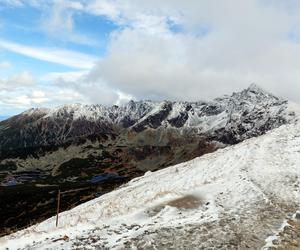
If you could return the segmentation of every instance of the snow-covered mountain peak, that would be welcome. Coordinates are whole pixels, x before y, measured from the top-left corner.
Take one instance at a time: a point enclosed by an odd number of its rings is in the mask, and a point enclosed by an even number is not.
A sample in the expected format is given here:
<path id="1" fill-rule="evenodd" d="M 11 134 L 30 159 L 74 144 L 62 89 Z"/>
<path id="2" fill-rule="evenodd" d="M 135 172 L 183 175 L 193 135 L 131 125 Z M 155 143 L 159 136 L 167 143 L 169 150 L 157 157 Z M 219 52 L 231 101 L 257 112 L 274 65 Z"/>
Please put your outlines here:
<path id="1" fill-rule="evenodd" d="M 28 110 L 27 110 L 20 114 L 31 116 L 29 115 L 45 114 L 46 114 L 51 111 L 51 109 L 45 108 L 32 108 Z"/>
<path id="2" fill-rule="evenodd" d="M 257 93 L 261 92 L 259 93 L 264 93 L 268 92 L 266 90 L 262 88 L 258 85 L 255 83 L 251 83 L 247 89 L 245 90 L 252 91 Z"/>
<path id="3" fill-rule="evenodd" d="M 246 100 L 252 100 L 253 102 L 257 101 L 258 102 L 262 102 L 266 103 L 271 102 L 285 101 L 281 98 L 280 98 L 265 90 L 256 84 L 254 83 L 252 83 L 249 87 L 243 90 L 235 95 L 239 98 Z"/>
<path id="4" fill-rule="evenodd" d="M 75 104 L 71 104 L 65 105 L 51 109 L 44 117 L 45 118 L 51 117 L 54 118 L 69 118 L 76 119 L 83 118 L 91 120 L 89 119 L 97 119 L 106 109 L 104 106 L 100 105 L 86 105 L 77 103 Z"/>

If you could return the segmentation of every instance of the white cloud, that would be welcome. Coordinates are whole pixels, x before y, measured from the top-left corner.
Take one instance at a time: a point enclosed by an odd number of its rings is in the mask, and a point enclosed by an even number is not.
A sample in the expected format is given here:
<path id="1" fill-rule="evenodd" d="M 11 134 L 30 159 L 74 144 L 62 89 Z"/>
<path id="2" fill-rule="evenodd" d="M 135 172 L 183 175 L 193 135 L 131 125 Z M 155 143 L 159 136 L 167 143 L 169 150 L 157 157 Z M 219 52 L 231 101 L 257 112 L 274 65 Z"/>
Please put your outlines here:
<path id="1" fill-rule="evenodd" d="M 62 88 L 66 90 L 70 90 L 80 94 L 82 98 L 80 99 L 85 103 L 100 103 L 106 105 L 110 105 L 114 104 L 121 103 L 129 96 L 124 94 L 120 91 L 116 89 L 110 88 L 112 87 L 106 85 L 104 81 L 98 80 L 94 81 L 90 81 L 86 76 L 82 76 L 77 80 L 73 80 L 69 81 L 63 77 L 57 78 L 55 82 L 55 86 Z"/>
<path id="2" fill-rule="evenodd" d="M 97 41 L 81 33 L 74 31 L 74 15 L 83 9 L 83 4 L 78 1 L 58 0 L 60 1 L 54 1 L 50 4 L 44 4 L 44 13 L 41 22 L 41 30 L 45 32 L 50 37 L 55 39 L 64 41 L 93 46 L 97 45 Z"/>
<path id="3" fill-rule="evenodd" d="M 65 11 L 66 9 L 63 1 L 60 2 L 56 2 L 58 3 L 53 8 L 51 12 L 43 21 L 43 25 L 48 32 L 52 35 L 54 34 L 60 29 L 59 35 L 60 34 L 64 32 L 71 32 L 73 29 L 73 13 L 68 11 Z"/>
<path id="4" fill-rule="evenodd" d="M 158 0 L 144 2 L 140 1 L 95 1 L 89 6 L 94 6 L 92 13 L 106 16 L 117 22 L 128 23 L 123 29 L 112 33 L 107 56 L 100 61 L 90 74 L 88 79 L 95 82 L 100 80 L 113 88 L 140 98 L 195 100 L 210 98 L 246 87 L 252 82 L 256 82 L 260 85 L 278 94 L 300 102 L 300 80 L 298 70 L 300 66 L 300 44 L 290 40 L 288 35 L 290 31 L 295 29 L 300 20 L 299 16 L 299 3 L 294 1 L 279 2 L 275 1 L 240 1 L 236 0 L 224 1 L 208 0 L 200 1 Z M 180 28 L 179 32 L 171 32 L 169 24 L 170 20 Z M 104 3 L 110 4 L 108 9 Z"/>
<path id="5" fill-rule="evenodd" d="M 7 69 L 11 67 L 11 66 L 10 62 L 6 61 L 0 61 L 0 69 Z"/>
<path id="6" fill-rule="evenodd" d="M 15 91 L 18 89 L 26 88 L 30 87 L 34 87 L 36 83 L 36 81 L 32 75 L 28 72 L 26 71 L 22 72 L 23 73 L 13 75 L 9 77 L 2 79 L 0 79 L 0 91 L 4 91 L 2 90 L 9 91 Z"/>
<path id="7" fill-rule="evenodd" d="M 61 78 L 62 81 L 66 81 L 68 82 L 73 81 L 77 81 L 84 76 L 90 72 L 87 70 L 81 70 L 79 71 L 61 72 L 51 72 L 44 75 L 40 78 L 41 81 L 52 82 L 54 82 Z"/>
<path id="8" fill-rule="evenodd" d="M 31 103 L 30 99 L 29 97 L 25 95 L 21 95 L 13 96 L 7 95 L 1 91 L 0 92 L 0 103 L 5 107 L 12 107 L 20 109 L 24 109 L 28 107 Z"/>
<path id="9" fill-rule="evenodd" d="M 45 17 L 50 19 L 44 22 L 44 28 L 54 32 L 62 25 L 62 32 L 69 36 L 75 29 L 77 14 L 84 13 L 105 17 L 121 27 L 110 34 L 107 52 L 94 66 L 96 58 L 70 51 L 31 47 L 0 40 L 0 46 L 11 51 L 42 60 L 63 64 L 78 69 L 78 71 L 61 73 L 56 72 L 45 75 L 41 80 L 55 83 L 50 89 L 40 88 L 46 96 L 34 97 L 30 93 L 25 94 L 30 100 L 30 104 L 43 105 L 52 105 L 64 102 L 78 102 L 111 104 L 120 103 L 131 98 L 142 99 L 157 99 L 196 100 L 213 97 L 241 89 L 254 82 L 277 94 L 300 102 L 300 60 L 299 25 L 300 19 L 300 1 L 254 0 L 245 1 L 235 0 L 191 0 L 187 1 L 177 0 L 151 1 L 129 0 L 107 0 L 73 1 L 63 0 L 61 1 L 44 1 L 39 8 L 46 11 Z M 20 97 L 25 102 L 24 94 Z"/>
<path id="10" fill-rule="evenodd" d="M 5 90 L 0 90 L 0 100 L 1 110 L 5 110 L 18 109 L 23 110 L 35 107 L 45 106 L 50 107 L 66 104 L 70 103 L 79 102 L 85 103 L 86 101 L 85 97 L 76 91 L 71 89 L 65 89 L 54 87 L 49 87 L 37 86 L 39 87 L 23 89 L 12 92 Z"/>
<path id="11" fill-rule="evenodd" d="M 112 20 L 116 22 L 120 21 L 122 12 L 121 11 L 119 7 L 121 5 L 119 5 L 112 1 L 108 1 L 104 0 L 105 1 L 92 1 L 85 7 L 85 11 L 96 15 L 100 15 L 105 16 Z"/>
<path id="12" fill-rule="evenodd" d="M 49 101 L 49 98 L 47 96 L 46 92 L 45 92 L 41 90 L 36 90 L 32 92 L 31 98 L 31 102 L 35 103 L 36 104 L 40 104 L 45 103 Z"/>
<path id="13" fill-rule="evenodd" d="M 76 71 L 72 72 L 54 72 L 43 76 L 40 80 L 53 83 L 53 87 L 60 89 L 66 92 L 71 92 L 71 99 L 66 101 L 66 97 L 64 94 L 64 102 L 81 102 L 91 104 L 96 103 L 100 103 L 106 105 L 110 105 L 114 104 L 119 105 L 129 101 L 130 100 L 135 98 L 131 95 L 123 92 L 117 89 L 114 89 L 108 86 L 104 82 L 100 80 L 90 81 L 88 76 L 89 71 Z"/>
<path id="14" fill-rule="evenodd" d="M 27 5 L 34 7 L 40 7 L 44 4 L 48 4 L 49 2 L 49 1 L 31 0 L 0 0 L 0 10 L 3 7 L 20 7 L 18 8 L 23 7 Z"/>
<path id="15" fill-rule="evenodd" d="M 21 0 L 0 0 L 0 4 L 5 5 L 13 6 L 18 7 L 23 6 L 23 1 Z"/>
<path id="16" fill-rule="evenodd" d="M 12 7 L 17 7 L 21 8 L 25 6 L 29 6 L 38 9 L 41 14 L 41 18 L 39 23 L 35 28 L 40 31 L 41 31 L 53 39 L 65 42 L 69 42 L 86 45 L 94 46 L 98 45 L 96 40 L 81 33 L 76 32 L 74 29 L 74 16 L 83 10 L 84 4 L 83 6 L 84 0 L 83 2 L 74 0 L 51 0 L 47 1 L 31 0 L 0 0 L 0 10 L 2 5 Z M 32 27 L 29 29 L 32 30 Z"/>
<path id="17" fill-rule="evenodd" d="M 94 65 L 98 58 L 92 56 L 81 53 L 68 50 L 59 49 L 55 48 L 48 48 L 36 47 L 28 46 L 4 40 L 0 40 L 0 48 L 16 53 L 30 57 L 40 60 L 50 62 L 67 66 L 80 69 L 89 69 L 94 66 Z"/>

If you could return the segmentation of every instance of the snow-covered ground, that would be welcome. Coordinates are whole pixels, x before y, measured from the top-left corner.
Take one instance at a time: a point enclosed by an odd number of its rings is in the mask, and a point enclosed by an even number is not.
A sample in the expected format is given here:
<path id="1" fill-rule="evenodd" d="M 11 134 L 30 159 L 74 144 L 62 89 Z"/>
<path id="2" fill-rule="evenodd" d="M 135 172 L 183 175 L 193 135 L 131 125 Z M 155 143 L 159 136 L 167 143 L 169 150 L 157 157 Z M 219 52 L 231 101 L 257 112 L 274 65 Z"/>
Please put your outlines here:
<path id="1" fill-rule="evenodd" d="M 136 178 L 117 190 L 65 212 L 60 214 L 59 227 L 55 229 L 55 217 L 51 218 L 39 224 L 0 239 L 0 249 L 19 249 L 260 249 L 266 244 L 270 245 L 286 219 L 292 216 L 298 209 L 300 198 L 300 124 L 292 124 L 283 126 L 260 137 L 247 140 L 240 144 L 226 148 L 182 164 L 171 167 L 155 172 L 148 172 L 142 177 Z"/>

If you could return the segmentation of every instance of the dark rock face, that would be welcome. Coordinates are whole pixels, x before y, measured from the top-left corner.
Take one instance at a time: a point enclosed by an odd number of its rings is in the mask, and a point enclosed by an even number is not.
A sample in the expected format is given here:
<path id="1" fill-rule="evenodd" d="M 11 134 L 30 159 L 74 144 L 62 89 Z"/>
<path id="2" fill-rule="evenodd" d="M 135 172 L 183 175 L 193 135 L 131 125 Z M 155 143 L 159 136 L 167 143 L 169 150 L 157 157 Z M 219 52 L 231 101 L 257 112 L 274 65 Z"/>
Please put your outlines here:
<path id="1" fill-rule="evenodd" d="M 168 122 L 171 126 L 178 128 L 182 127 L 184 125 L 188 118 L 188 114 L 187 112 L 183 113 L 185 112 L 180 112 L 180 114 L 176 117 L 175 118 L 171 118 Z"/>
<path id="2" fill-rule="evenodd" d="M 73 120 L 60 118 L 53 120 L 48 118 L 46 119 L 41 119 L 33 122 L 33 123 L 23 126 L 17 127 L 12 123 L 7 123 L 8 128 L 0 131 L 0 142 L 1 148 L 26 148 L 35 146 L 52 145 L 60 145 L 65 142 L 81 136 L 86 136 L 92 134 L 99 134 L 103 133 L 108 134 L 112 132 L 111 127 L 104 123 L 100 121 L 95 122 L 89 121 L 82 119 Z M 12 136 L 8 138 L 8 134 Z"/>
<path id="3" fill-rule="evenodd" d="M 12 218 L 17 218 L 20 222 L 19 226 L 25 225 L 30 221 L 37 221 L 53 214 L 55 209 L 51 212 L 44 212 L 55 207 L 55 198 L 39 207 L 39 212 L 31 212 L 35 204 L 28 203 L 44 204 L 37 199 L 30 199 L 30 195 L 22 196 L 21 187 L 36 191 L 36 197 L 42 197 L 43 188 L 35 185 L 48 186 L 58 185 L 65 190 L 75 190 L 74 194 L 68 196 L 64 209 L 68 209 L 82 202 L 93 198 L 100 193 L 108 192 L 119 185 L 150 170 L 155 170 L 186 161 L 213 151 L 221 147 L 234 144 L 249 138 L 263 134 L 272 129 L 293 121 L 296 117 L 295 113 L 289 111 L 288 102 L 276 97 L 252 84 L 248 89 L 207 102 L 172 102 L 130 101 L 127 105 L 120 107 L 116 106 L 106 107 L 99 105 L 70 105 L 51 110 L 47 109 L 32 109 L 7 120 L 0 122 L 0 185 L 11 194 L 15 191 L 21 202 L 14 204 L 15 199 L 11 199 L 6 191 L 0 192 L 0 199 L 8 202 L 4 207 L 0 207 L 0 214 L 5 217 L 5 213 L 9 218 L 1 223 L 0 234 L 4 232 L 5 227 L 11 228 L 17 222 Z M 104 175 L 114 178 L 100 183 L 91 182 L 91 180 L 102 180 Z M 46 188 L 49 198 L 53 192 L 53 188 Z M 8 207 L 15 208 L 16 213 L 7 211 Z M 38 171 L 39 175 L 32 175 L 32 171 Z M 80 185 L 80 191 L 76 191 Z"/>
<path id="4" fill-rule="evenodd" d="M 222 108 L 223 107 L 218 105 L 212 104 L 210 105 L 204 106 L 201 111 L 203 115 L 212 116 L 217 115 L 223 112 L 225 110 Z"/>
<path id="5" fill-rule="evenodd" d="M 130 116 L 126 116 L 120 121 L 120 125 L 125 128 L 128 128 L 135 124 L 135 120 L 132 120 Z"/>
<path id="6" fill-rule="evenodd" d="M 147 127 L 155 129 L 162 125 L 162 122 L 167 118 L 169 114 L 172 109 L 172 103 L 170 102 L 165 102 L 158 111 L 153 114 L 151 114 L 144 119 L 133 126 L 132 129 L 136 132 L 140 132 L 146 129 Z"/>

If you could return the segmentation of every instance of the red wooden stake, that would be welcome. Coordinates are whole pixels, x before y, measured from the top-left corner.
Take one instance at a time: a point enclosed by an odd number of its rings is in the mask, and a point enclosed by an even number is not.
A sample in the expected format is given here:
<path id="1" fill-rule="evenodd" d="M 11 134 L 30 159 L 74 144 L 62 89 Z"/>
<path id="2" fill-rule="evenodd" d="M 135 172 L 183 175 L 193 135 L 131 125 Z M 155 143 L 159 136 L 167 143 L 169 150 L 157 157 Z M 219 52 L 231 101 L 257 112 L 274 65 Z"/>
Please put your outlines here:
<path id="1" fill-rule="evenodd" d="M 57 208 L 56 223 L 56 228 L 58 225 L 59 212 L 60 208 L 60 190 L 58 190 L 57 201 Z"/>

